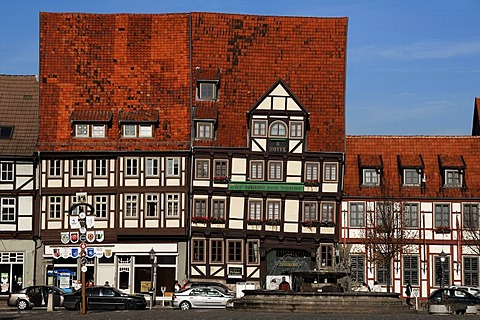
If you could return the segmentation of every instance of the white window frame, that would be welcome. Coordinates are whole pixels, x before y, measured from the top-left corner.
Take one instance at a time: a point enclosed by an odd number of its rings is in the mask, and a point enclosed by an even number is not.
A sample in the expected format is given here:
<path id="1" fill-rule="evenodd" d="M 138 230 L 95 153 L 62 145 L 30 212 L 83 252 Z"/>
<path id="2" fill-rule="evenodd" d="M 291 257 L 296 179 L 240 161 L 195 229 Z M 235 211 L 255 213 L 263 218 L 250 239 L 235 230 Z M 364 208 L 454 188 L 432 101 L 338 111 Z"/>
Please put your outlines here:
<path id="1" fill-rule="evenodd" d="M 251 199 L 253 200 L 249 200 L 248 206 L 248 220 L 262 220 L 263 216 L 263 201 L 259 199 Z"/>
<path id="2" fill-rule="evenodd" d="M 455 188 L 462 187 L 463 185 L 463 175 L 459 170 L 453 169 L 445 169 L 445 187 Z M 453 179 L 454 180 L 459 180 L 459 182 L 458 183 L 454 183 Z M 449 175 L 453 175 L 453 177 L 449 177 Z"/>
<path id="3" fill-rule="evenodd" d="M 95 177 L 107 177 L 108 175 L 108 160 L 106 159 L 95 159 L 94 162 L 95 170 L 94 168 L 94 173 Z"/>
<path id="4" fill-rule="evenodd" d="M 48 214 L 49 220 L 60 220 L 62 217 L 62 197 L 60 196 L 49 196 L 48 199 Z"/>
<path id="5" fill-rule="evenodd" d="M 211 264 L 223 264 L 224 260 L 224 251 L 225 253 L 224 247 L 224 243 L 223 239 L 219 238 L 213 238 L 215 239 L 210 239 L 209 243 L 210 245 L 210 252 L 209 259 Z M 219 244 L 220 246 L 215 248 L 217 249 L 215 250 L 214 251 L 213 243 Z M 214 259 L 214 254 L 217 258 L 217 259 Z M 220 255 L 220 259 L 218 259 L 218 255 L 219 257 Z"/>
<path id="6" fill-rule="evenodd" d="M 148 138 L 153 137 L 153 126 L 150 124 L 142 124 L 138 125 L 138 136 L 142 138 Z"/>
<path id="7" fill-rule="evenodd" d="M 270 124 L 269 131 L 269 137 L 280 138 L 287 138 L 288 132 L 288 126 L 283 121 L 277 120 Z"/>
<path id="8" fill-rule="evenodd" d="M 138 207 L 139 199 L 139 195 L 137 194 L 125 194 L 124 197 L 125 197 L 124 202 L 125 207 L 124 208 L 124 217 L 127 219 L 137 219 L 138 217 L 139 205 Z"/>
<path id="9" fill-rule="evenodd" d="M 146 194 L 145 195 L 145 218 L 158 218 L 159 214 L 158 215 L 159 207 L 159 195 L 154 193 L 148 193 Z M 150 209 L 150 204 L 154 204 L 154 215 L 151 214 Z"/>
<path id="10" fill-rule="evenodd" d="M 159 175 L 159 169 L 160 159 L 155 157 L 153 158 L 149 157 L 145 159 L 146 165 L 146 176 L 149 177 L 158 177 Z"/>
<path id="11" fill-rule="evenodd" d="M 246 251 L 247 251 L 246 255 L 247 265 L 259 265 L 260 263 L 260 244 L 259 240 L 247 240 Z M 253 257 L 253 260 L 249 258 Z M 253 253 L 252 255 L 250 254 Z"/>
<path id="12" fill-rule="evenodd" d="M 210 166 L 209 168 L 210 163 L 209 159 L 196 159 L 195 162 L 195 179 L 200 179 L 204 180 L 209 179 L 210 173 Z M 199 165 L 201 165 L 201 168 L 199 168 Z M 206 168 L 205 166 L 206 163 Z"/>
<path id="13" fill-rule="evenodd" d="M 338 163 L 334 162 L 325 162 L 323 166 L 323 181 L 326 182 L 337 182 L 338 180 Z"/>
<path id="14" fill-rule="evenodd" d="M 14 198 L 10 198 L 4 197 L 6 198 L 0 198 L 0 207 L 1 205 L 0 214 L 0 222 L 15 222 L 16 220 L 16 199 Z"/>
<path id="15" fill-rule="evenodd" d="M 267 215 L 266 219 L 269 220 L 280 220 L 282 215 L 281 212 L 281 201 L 277 200 L 268 200 L 267 203 L 267 210 L 266 215 Z"/>
<path id="16" fill-rule="evenodd" d="M 78 123 L 80 124 L 75 124 L 75 137 L 81 137 L 79 138 L 89 137 L 89 131 L 90 133 L 89 126 L 90 125 L 83 123 Z"/>
<path id="17" fill-rule="evenodd" d="M 350 202 L 349 205 L 349 214 L 348 223 L 351 228 L 360 228 L 365 227 L 366 219 L 366 204 L 363 202 Z M 356 215 L 354 221 L 357 222 L 352 224 L 352 208 L 354 205 L 357 209 L 355 213 Z M 358 209 L 361 205 L 361 207 L 364 209 L 360 212 Z M 361 216 L 358 214 L 361 213 Z"/>
<path id="18" fill-rule="evenodd" d="M 94 201 L 95 213 L 96 219 L 103 220 L 108 219 L 109 208 L 108 203 L 108 196 L 106 195 L 95 195 L 94 197 Z"/>
<path id="19" fill-rule="evenodd" d="M 128 177 L 137 177 L 139 173 L 139 159 L 137 158 L 133 158 L 127 157 L 129 158 L 125 158 L 125 176 Z"/>
<path id="20" fill-rule="evenodd" d="M 290 138 L 303 138 L 303 122 L 299 121 L 294 121 L 290 122 Z"/>
<path id="21" fill-rule="evenodd" d="M 61 177 L 62 173 L 62 160 L 54 159 L 49 159 L 48 162 L 49 169 L 48 174 L 49 177 Z"/>
<path id="22" fill-rule="evenodd" d="M 124 124 L 123 123 L 122 128 L 123 137 L 129 138 L 133 138 L 137 137 L 137 126 L 134 124 Z M 133 133 L 129 131 L 132 129 L 133 129 Z"/>
<path id="23" fill-rule="evenodd" d="M 326 202 L 321 202 L 321 207 L 320 218 L 321 222 L 331 222 L 335 223 L 336 213 L 336 203 L 334 202 L 324 201 Z M 329 209 L 333 210 L 331 211 L 331 213 Z"/>
<path id="24" fill-rule="evenodd" d="M 103 124 L 93 124 L 92 127 L 92 137 L 95 138 L 104 138 L 105 136 L 105 125 Z"/>
<path id="25" fill-rule="evenodd" d="M 283 179 L 283 162 L 281 161 L 269 161 L 268 164 L 268 180 L 271 181 L 282 181 Z"/>
<path id="26" fill-rule="evenodd" d="M 217 99 L 217 83 L 212 81 L 199 81 L 197 88 L 197 100 L 214 101 L 218 100 Z"/>
<path id="27" fill-rule="evenodd" d="M 72 160 L 71 161 L 71 176 L 76 178 L 85 176 L 85 160 L 83 159 L 74 159 Z"/>
<path id="28" fill-rule="evenodd" d="M 370 168 L 365 168 L 363 169 L 362 170 L 362 185 L 367 186 L 378 186 L 380 185 L 380 181 L 381 175 L 377 170 L 378 169 Z M 369 180 L 368 182 L 366 181 Z"/>
<path id="29" fill-rule="evenodd" d="M 169 177 L 178 177 L 180 174 L 180 158 L 167 158 L 167 171 L 166 176 Z"/>
<path id="30" fill-rule="evenodd" d="M 264 166 L 264 161 L 260 160 L 254 160 L 250 161 L 250 180 L 264 180 L 265 173 Z M 261 172 L 258 171 L 262 170 L 261 171 Z"/>
<path id="31" fill-rule="evenodd" d="M 305 165 L 305 181 L 317 181 L 318 183 L 319 175 L 319 163 L 315 162 L 306 162 Z"/>
<path id="32" fill-rule="evenodd" d="M 208 122 L 198 122 L 197 125 L 196 139 L 203 140 L 208 140 L 213 139 L 213 124 Z"/>
<path id="33" fill-rule="evenodd" d="M 317 221 L 318 219 L 318 206 L 316 201 L 304 201 L 302 206 L 303 210 L 303 222 L 310 221 Z"/>
<path id="34" fill-rule="evenodd" d="M 207 258 L 206 255 L 206 239 L 196 238 L 192 238 L 192 251 L 191 260 L 192 264 L 198 264 L 205 263 Z M 200 256 L 197 257 L 197 252 L 198 250 L 198 254 L 202 255 L 203 259 L 200 259 Z"/>
<path id="35" fill-rule="evenodd" d="M 266 137 L 267 135 L 267 121 L 265 120 L 253 120 L 252 123 L 252 137 Z"/>
<path id="36" fill-rule="evenodd" d="M 180 194 L 173 193 L 169 193 L 167 194 L 166 195 L 166 218 L 178 218 L 180 215 Z"/>
<path id="37" fill-rule="evenodd" d="M 14 163 L 12 162 L 0 162 L 0 181 L 5 182 L 10 182 L 14 181 Z"/>
<path id="38" fill-rule="evenodd" d="M 212 207 L 211 216 L 212 218 L 216 218 L 225 219 L 225 213 L 226 203 L 225 199 L 214 199 L 216 198 L 212 199 Z"/>

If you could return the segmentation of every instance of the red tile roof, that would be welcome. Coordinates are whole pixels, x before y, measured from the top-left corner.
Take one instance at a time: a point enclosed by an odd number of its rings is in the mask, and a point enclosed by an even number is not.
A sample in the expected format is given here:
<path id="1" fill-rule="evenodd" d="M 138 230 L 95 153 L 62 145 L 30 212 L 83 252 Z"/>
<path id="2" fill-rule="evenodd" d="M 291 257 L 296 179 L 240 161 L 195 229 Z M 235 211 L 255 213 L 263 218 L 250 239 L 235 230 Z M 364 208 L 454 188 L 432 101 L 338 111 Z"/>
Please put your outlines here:
<path id="1" fill-rule="evenodd" d="M 113 114 L 113 112 L 112 111 L 100 110 L 78 110 L 74 109 L 71 114 L 70 120 L 73 122 L 110 122 L 112 118 Z"/>

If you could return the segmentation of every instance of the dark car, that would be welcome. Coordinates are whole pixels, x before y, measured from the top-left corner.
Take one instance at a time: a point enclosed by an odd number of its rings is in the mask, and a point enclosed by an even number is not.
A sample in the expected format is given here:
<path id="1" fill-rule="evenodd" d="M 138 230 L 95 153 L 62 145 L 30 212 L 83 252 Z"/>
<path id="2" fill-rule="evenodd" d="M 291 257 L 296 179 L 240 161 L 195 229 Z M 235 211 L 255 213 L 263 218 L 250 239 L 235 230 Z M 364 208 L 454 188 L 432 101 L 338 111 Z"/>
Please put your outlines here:
<path id="1" fill-rule="evenodd" d="M 143 309 L 148 305 L 143 295 L 132 295 L 124 293 L 112 287 L 98 286 L 100 287 L 90 287 L 85 289 L 86 291 L 87 309 L 125 309 L 130 310 L 139 309 Z M 65 295 L 63 305 L 67 309 L 80 310 L 82 301 L 82 291 L 81 289 Z"/>
<path id="2" fill-rule="evenodd" d="M 12 293 L 11 292 L 7 301 L 7 305 L 12 307 L 16 307 L 20 310 L 24 310 L 29 309 L 36 307 L 47 307 L 50 294 L 52 294 L 53 300 L 53 307 L 61 307 L 63 303 L 65 292 L 59 288 L 52 286 L 30 286 L 20 290 Z"/>
<path id="3" fill-rule="evenodd" d="M 221 283 L 217 282 L 208 282 L 204 281 L 206 282 L 189 282 L 185 285 L 185 289 L 189 288 L 200 287 L 207 287 L 214 288 L 221 292 L 222 293 L 229 295 L 235 295 L 235 292 L 233 291 L 225 285 Z"/>
<path id="4" fill-rule="evenodd" d="M 453 288 L 442 288 L 438 289 L 431 293 L 428 299 L 430 304 L 438 304 L 459 305 L 460 307 L 465 306 L 480 305 L 480 297 L 475 296 L 465 290 Z"/>

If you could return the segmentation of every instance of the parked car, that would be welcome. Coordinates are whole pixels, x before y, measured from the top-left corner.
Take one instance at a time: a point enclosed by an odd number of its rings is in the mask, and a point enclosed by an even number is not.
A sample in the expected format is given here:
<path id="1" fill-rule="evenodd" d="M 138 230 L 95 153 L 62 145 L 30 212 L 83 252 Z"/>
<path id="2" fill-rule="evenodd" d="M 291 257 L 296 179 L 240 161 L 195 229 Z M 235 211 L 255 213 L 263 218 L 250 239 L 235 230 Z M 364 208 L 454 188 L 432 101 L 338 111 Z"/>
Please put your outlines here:
<path id="1" fill-rule="evenodd" d="M 442 288 L 438 289 L 431 293 L 428 299 L 430 304 L 460 304 L 468 306 L 469 305 L 480 305 L 480 297 L 475 296 L 468 292 L 464 290 L 455 288 Z"/>
<path id="2" fill-rule="evenodd" d="M 86 291 L 87 309 L 125 309 L 129 310 L 140 309 L 144 309 L 147 305 L 146 298 L 142 295 L 134 295 L 126 294 L 112 287 L 99 286 L 97 287 L 89 287 L 85 289 Z M 81 289 L 64 296 L 63 306 L 68 309 L 80 310 L 82 301 L 82 291 Z"/>
<path id="3" fill-rule="evenodd" d="M 480 288 L 476 287 L 464 286 L 452 286 L 449 288 L 456 289 L 460 289 L 468 292 L 475 296 L 479 296 L 480 294 Z"/>
<path id="4" fill-rule="evenodd" d="M 223 293 L 229 295 L 235 295 L 235 292 L 228 287 L 222 283 L 216 282 L 188 282 L 184 287 L 185 289 L 189 288 L 198 287 L 207 287 L 214 288 Z"/>
<path id="5" fill-rule="evenodd" d="M 172 306 L 175 308 L 179 308 L 182 310 L 188 310 L 192 308 L 224 308 L 228 305 L 232 303 L 234 296 L 232 295 L 223 293 L 216 289 L 211 287 L 194 287 L 192 288 L 184 289 L 174 293 L 172 296 Z"/>
<path id="6" fill-rule="evenodd" d="M 47 307 L 50 293 L 54 294 L 53 295 L 53 307 L 61 307 L 63 304 L 65 292 L 61 289 L 53 286 L 30 286 L 20 290 L 12 293 L 11 292 L 7 301 L 7 305 L 12 307 L 16 307 L 20 310 L 24 310 L 29 309 L 36 307 Z"/>

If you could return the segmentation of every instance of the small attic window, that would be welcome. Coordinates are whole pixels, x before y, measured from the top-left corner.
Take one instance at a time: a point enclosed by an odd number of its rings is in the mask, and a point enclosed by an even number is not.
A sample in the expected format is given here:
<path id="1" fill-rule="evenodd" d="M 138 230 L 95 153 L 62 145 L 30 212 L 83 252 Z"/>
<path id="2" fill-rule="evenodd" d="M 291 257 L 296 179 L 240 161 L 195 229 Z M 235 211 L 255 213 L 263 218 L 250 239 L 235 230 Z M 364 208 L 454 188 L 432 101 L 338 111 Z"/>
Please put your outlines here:
<path id="1" fill-rule="evenodd" d="M 12 126 L 0 126 L 0 139 L 11 139 L 13 134 L 14 127 Z"/>
<path id="2" fill-rule="evenodd" d="M 25 100 L 33 100 L 33 95 L 24 95 L 23 98 Z"/>
<path id="3" fill-rule="evenodd" d="M 217 99 L 217 83 L 215 82 L 198 81 L 197 84 L 197 99 L 199 100 L 216 101 Z"/>

